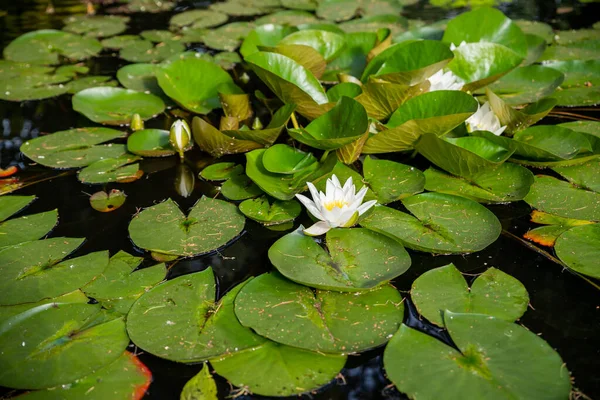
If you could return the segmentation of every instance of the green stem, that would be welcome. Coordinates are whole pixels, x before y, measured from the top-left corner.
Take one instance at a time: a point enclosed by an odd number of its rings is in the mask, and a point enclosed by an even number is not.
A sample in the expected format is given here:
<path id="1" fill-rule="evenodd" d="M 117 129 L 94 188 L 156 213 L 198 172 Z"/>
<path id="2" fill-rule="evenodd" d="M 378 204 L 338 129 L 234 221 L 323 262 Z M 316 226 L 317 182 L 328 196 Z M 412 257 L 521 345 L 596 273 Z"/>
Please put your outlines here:
<path id="1" fill-rule="evenodd" d="M 330 152 L 330 150 L 326 150 L 323 154 L 320 160 L 320 162 L 324 162 L 325 158 L 326 159 Z"/>
<path id="2" fill-rule="evenodd" d="M 299 129 L 299 126 L 295 116 L 295 114 L 296 113 L 292 112 L 291 117 L 292 123 L 295 129 Z"/>

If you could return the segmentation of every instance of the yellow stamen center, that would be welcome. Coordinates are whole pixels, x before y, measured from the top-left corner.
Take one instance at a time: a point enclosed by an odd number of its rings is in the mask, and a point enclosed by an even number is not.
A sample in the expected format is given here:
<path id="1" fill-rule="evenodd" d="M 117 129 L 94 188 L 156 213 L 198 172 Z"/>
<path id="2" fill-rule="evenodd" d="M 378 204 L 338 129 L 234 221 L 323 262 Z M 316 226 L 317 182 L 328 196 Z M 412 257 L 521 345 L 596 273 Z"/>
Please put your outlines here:
<path id="1" fill-rule="evenodd" d="M 335 200 L 330 202 L 326 202 L 322 205 L 329 211 L 336 207 L 339 208 L 343 208 L 343 206 L 348 206 L 348 202 L 347 202 L 344 200 Z"/>

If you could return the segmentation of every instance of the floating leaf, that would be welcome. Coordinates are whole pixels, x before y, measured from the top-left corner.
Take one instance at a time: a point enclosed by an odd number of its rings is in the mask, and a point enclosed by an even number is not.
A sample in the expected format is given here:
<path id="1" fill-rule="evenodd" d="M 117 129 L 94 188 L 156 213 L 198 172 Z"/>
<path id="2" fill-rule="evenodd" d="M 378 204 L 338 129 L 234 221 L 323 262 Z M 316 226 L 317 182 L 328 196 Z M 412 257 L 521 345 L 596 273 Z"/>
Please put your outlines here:
<path id="1" fill-rule="evenodd" d="M 160 264 L 145 268 L 136 269 L 142 261 L 142 257 L 135 257 L 121 250 L 111 258 L 105 270 L 92 281 L 81 289 L 90 297 L 101 303 L 104 308 L 123 314 L 127 314 L 133 303 L 142 295 L 164 279 L 167 271 L 164 264 Z"/>
<path id="2" fill-rule="evenodd" d="M 271 202 L 269 200 L 266 196 L 261 196 L 260 198 L 244 200 L 239 206 L 240 211 L 247 217 L 261 223 L 266 226 L 277 225 L 292 221 L 301 213 L 301 206 L 296 200 L 284 201 L 275 200 Z"/>
<path id="3" fill-rule="evenodd" d="M 564 74 L 554 68 L 550 65 L 546 66 L 536 65 L 531 65 L 517 68 L 507 74 L 489 86 L 489 89 L 499 96 L 509 105 L 517 105 L 521 104 L 532 103 L 552 94 L 558 86 L 562 84 L 564 80 Z"/>
<path id="4" fill-rule="evenodd" d="M 116 36 L 106 39 L 102 40 L 101 43 L 104 48 L 113 49 L 120 49 L 139 42 L 144 41 L 137 35 L 122 35 L 120 36 Z"/>
<path id="5" fill-rule="evenodd" d="M 98 184 L 114 182 L 122 183 L 126 183 L 134 181 L 138 179 L 143 175 L 143 171 L 139 169 L 139 163 L 132 164 L 133 162 L 138 161 L 141 157 L 129 155 L 125 155 L 118 158 L 109 158 L 97 161 L 84 168 L 78 172 L 78 178 L 80 182 L 88 184 Z"/>
<path id="6" fill-rule="evenodd" d="M 98 211 L 103 212 L 110 212 L 115 210 L 121 207 L 124 203 L 126 199 L 125 193 L 119 190 L 114 189 L 107 193 L 103 191 L 94 193 L 90 198 L 90 203 L 93 208 Z"/>
<path id="7" fill-rule="evenodd" d="M 186 383 L 180 395 L 180 400 L 218 400 L 218 394 L 217 387 L 210 372 L 208 364 L 203 364 L 201 371 Z"/>
<path id="8" fill-rule="evenodd" d="M 36 214 L 28 215 L 2 222 L 0 222 L 0 248 L 30 241 L 37 240 L 48 234 L 54 228 L 58 222 L 58 213 L 56 209 L 54 210 Z M 2 198 L 0 198 L 0 207 L 5 203 Z M 6 199 L 11 199 L 7 195 Z M 6 205 L 10 207 L 11 204 Z"/>
<path id="9" fill-rule="evenodd" d="M 399 390 L 413 397 L 417 394 L 424 399 L 435 399 L 439 398 L 454 399 L 482 397 L 488 399 L 523 398 L 537 398 L 560 399 L 568 397 L 571 387 L 569 373 L 559 355 L 542 339 L 522 326 L 486 315 L 453 313 L 445 311 L 444 322 L 453 342 L 459 350 L 449 346 L 433 337 L 403 325 L 390 341 L 384 354 L 384 366 L 389 377 Z"/>
<path id="10" fill-rule="evenodd" d="M 288 25 L 293 26 L 297 26 L 302 24 L 306 24 L 315 23 L 319 20 L 311 13 L 305 11 L 291 10 L 284 10 L 282 11 L 278 11 L 268 15 L 259 18 L 255 20 L 256 25 L 273 24 Z"/>
<path id="11" fill-rule="evenodd" d="M 170 143 L 168 130 L 154 129 L 143 129 L 132 133 L 127 139 L 127 150 L 131 153 L 146 157 L 162 157 L 177 154 Z M 189 145 L 188 149 L 192 147 Z"/>
<path id="12" fill-rule="evenodd" d="M 62 303 L 74 303 L 87 304 L 90 300 L 82 291 L 78 289 L 60 296 L 55 297 L 53 298 L 45 299 L 35 302 L 25 303 L 7 306 L 0 306 L 0 323 L 2 323 L 10 318 L 42 305 Z"/>
<path id="13" fill-rule="evenodd" d="M 134 217 L 129 226 L 129 234 L 133 242 L 139 247 L 151 251 L 171 255 L 189 257 L 211 252 L 225 245 L 240 234 L 244 225 L 244 218 L 238 211 L 236 206 L 220 200 L 202 197 L 191 210 L 187 218 L 180 210 L 176 203 L 169 199 L 154 206 L 145 209 Z"/>
<path id="14" fill-rule="evenodd" d="M 544 246 L 554 246 L 556 239 L 563 233 L 575 226 L 592 224 L 593 222 L 561 217 L 543 212 L 535 210 L 531 214 L 531 222 L 546 225 L 544 226 L 532 229 L 526 232 L 522 237 L 535 242 Z"/>
<path id="15" fill-rule="evenodd" d="M 172 32 L 167 30 L 158 30 L 145 30 L 140 32 L 140 36 L 144 39 L 156 43 L 171 41 L 175 41 L 179 40 L 179 36 Z"/>
<path id="16" fill-rule="evenodd" d="M 113 36 L 124 32 L 127 28 L 128 17 L 114 16 L 107 16 L 103 15 L 99 16 L 83 15 L 74 15 L 64 19 L 66 25 L 62 28 L 65 31 L 96 38 Z"/>
<path id="17" fill-rule="evenodd" d="M 256 197 L 262 195 L 263 191 L 249 178 L 244 173 L 233 177 L 224 182 L 221 188 L 221 194 L 228 199 L 236 201 L 244 200 Z"/>
<path id="18" fill-rule="evenodd" d="M 373 290 L 356 293 L 346 293 L 318 290 L 314 292 L 309 288 L 289 281 L 277 273 L 266 273 L 246 284 L 235 300 L 235 312 L 242 325 L 249 327 L 259 334 L 279 343 L 308 350 L 330 353 L 346 353 L 366 350 L 384 344 L 402 323 L 403 313 L 402 297 L 396 289 L 389 284 Z"/>
<path id="19" fill-rule="evenodd" d="M 590 224 L 571 228 L 556 239 L 555 250 L 558 257 L 570 268 L 582 274 L 596 278 L 600 278 L 600 269 L 598 265 L 598 261 L 600 245 L 600 225 L 596 224 Z"/>
<path id="20" fill-rule="evenodd" d="M 122 67 L 117 71 L 117 78 L 120 84 L 126 88 L 140 92 L 150 93 L 159 97 L 168 102 L 170 99 L 165 94 L 158 84 L 155 73 L 157 66 L 153 64 L 141 63 L 134 64 L 130 64 Z"/>
<path id="21" fill-rule="evenodd" d="M 510 136 L 521 130 L 525 129 L 534 124 L 546 116 L 553 109 L 556 104 L 556 100 L 552 99 L 543 99 L 531 104 L 520 110 L 514 109 L 494 93 L 490 90 L 486 88 L 486 93 L 492 112 L 497 116 L 499 121 L 502 126 L 506 126 L 506 135 Z"/>
<path id="22" fill-rule="evenodd" d="M 67 86 L 68 88 L 68 93 L 73 94 L 77 93 L 83 90 L 96 87 L 114 87 L 118 86 L 118 82 L 114 80 L 109 76 L 86 76 L 88 77 L 83 77 L 70 81 Z"/>
<path id="23" fill-rule="evenodd" d="M 154 95 L 120 88 L 110 87 L 96 87 L 81 91 L 74 95 L 72 101 L 74 110 L 80 112 L 91 120 L 95 122 L 112 125 L 119 125 L 128 124 L 134 114 L 139 114 L 143 120 L 150 119 L 164 111 L 165 105 L 163 101 L 158 97 Z"/>
<path id="24" fill-rule="evenodd" d="M 232 162 L 223 162 L 211 165 L 203 169 L 200 173 L 200 177 L 207 180 L 215 181 L 219 181 L 226 180 L 238 175 L 243 174 L 244 170 L 243 166 Z"/>
<path id="25" fill-rule="evenodd" d="M 493 267 L 488 269 L 476 278 L 470 288 L 460 272 L 452 263 L 426 272 L 414 281 L 411 288 L 411 297 L 420 314 L 432 322 L 440 326 L 444 325 L 442 315 L 444 310 L 452 310 L 453 312 L 483 314 L 488 315 L 511 322 L 520 318 L 526 312 L 529 302 L 529 296 L 523 284 L 511 276 Z"/>
<path id="26" fill-rule="evenodd" d="M 169 24 L 176 28 L 181 28 L 187 26 L 192 26 L 195 28 L 208 28 L 220 25 L 227 21 L 228 17 L 224 14 L 216 11 L 206 10 L 190 10 L 175 15 L 171 18 Z"/>
<path id="27" fill-rule="evenodd" d="M 383 206 L 377 206 L 367 217 L 360 221 L 360 225 L 371 230 L 385 234 L 400 241 L 407 247 L 414 250 L 443 254 L 454 253 L 468 253 L 482 250 L 496 240 L 501 232 L 501 225 L 495 215 L 481 205 L 471 200 L 462 197 L 439 193 L 422 193 L 402 200 L 403 204 L 414 216 Z"/>
<path id="28" fill-rule="evenodd" d="M 23 389 L 40 389 L 67 384 L 97 371 L 116 360 L 122 354 L 129 342 L 123 319 L 107 319 L 98 305 L 72 303 L 68 304 L 55 303 L 43 305 L 5 321 L 0 327 L 0 362 L 4 367 L 0 373 L 0 384 L 4 386 Z"/>
<path id="29" fill-rule="evenodd" d="M 345 44 L 344 36 L 335 32 L 320 30 L 307 29 L 289 34 L 279 42 L 279 44 L 286 45 L 302 45 L 310 47 L 318 51 L 327 62 L 337 57 L 343 49 Z"/>
<path id="30" fill-rule="evenodd" d="M 574 158 L 578 155 L 587 153 L 592 151 L 591 144 L 586 135 L 563 127 L 548 125 L 538 125 L 519 132 L 515 134 L 511 143 L 515 150 L 514 154 L 515 158 L 527 160 L 540 161 L 554 161 L 569 160 Z"/>
<path id="31" fill-rule="evenodd" d="M 209 123 L 200 117 L 194 117 L 192 121 L 192 131 L 195 141 L 202 150 L 217 158 L 229 154 L 243 153 L 263 147 L 263 145 L 254 141 L 234 138 L 223 133 L 214 127 Z"/>
<path id="32" fill-rule="evenodd" d="M 423 191 L 425 183 L 425 177 L 421 171 L 413 167 L 398 163 L 386 160 L 377 160 L 367 156 L 364 161 L 363 165 L 364 181 L 375 194 L 377 199 L 380 204 L 387 204 L 405 198 Z"/>
<path id="33" fill-rule="evenodd" d="M 12 196 L 4 196 L 0 197 L 0 222 L 4 221 L 11 216 L 21 211 L 34 201 L 37 198 L 33 195 L 29 196 L 23 196 L 16 195 Z"/>
<path id="34" fill-rule="evenodd" d="M 381 120 L 386 120 L 406 101 L 425 92 L 429 87 L 429 80 L 416 85 L 408 87 L 407 86 L 384 82 L 370 82 L 365 83 L 362 87 L 363 93 L 355 99 L 365 107 L 369 117 Z"/>
<path id="35" fill-rule="evenodd" d="M 233 353 L 258 346 L 264 343 L 264 339 L 241 325 L 234 314 L 234 300 L 245 283 L 236 286 L 217 302 L 215 295 L 215 282 L 212 269 L 209 268 L 201 272 L 181 276 L 163 283 L 153 288 L 136 301 L 128 314 L 127 329 L 132 341 L 144 350 L 162 358 L 180 362 L 194 362 Z M 155 335 L 158 330 L 162 335 Z"/>
<path id="36" fill-rule="evenodd" d="M 273 47 L 277 45 L 283 38 L 296 31 L 296 28 L 286 25 L 264 24 L 253 29 L 245 38 L 240 48 L 240 52 L 244 58 L 252 54 L 260 51 L 258 47 L 260 46 Z"/>
<path id="37" fill-rule="evenodd" d="M 600 160 L 596 159 L 582 164 L 572 166 L 556 167 L 553 170 L 572 183 L 584 189 L 600 193 Z"/>
<path id="38" fill-rule="evenodd" d="M 141 40 L 122 47 L 119 53 L 119 57 L 127 61 L 138 63 L 157 63 L 169 59 L 169 58 L 185 51 L 185 47 L 180 40 L 170 40 L 156 44 L 148 40 Z"/>
<path id="39" fill-rule="evenodd" d="M 360 291 L 378 286 L 404 273 L 410 267 L 410 257 L 402 245 L 397 241 L 367 229 L 334 228 L 326 233 L 326 244 L 328 251 L 321 247 L 313 238 L 302 233 L 302 227 L 295 231 L 286 235 L 274 243 L 269 250 L 269 258 L 273 265 L 286 277 L 301 284 L 324 290 L 349 291 Z"/>
<path id="40" fill-rule="evenodd" d="M 267 396 L 290 396 L 314 390 L 330 382 L 344 366 L 347 356 L 318 353 L 282 345 L 268 340 L 263 344 L 252 349 L 238 352 L 230 356 L 210 361 L 216 372 L 235 385 L 249 390 L 255 394 Z M 242 364 L 246 368 L 239 368 Z"/>

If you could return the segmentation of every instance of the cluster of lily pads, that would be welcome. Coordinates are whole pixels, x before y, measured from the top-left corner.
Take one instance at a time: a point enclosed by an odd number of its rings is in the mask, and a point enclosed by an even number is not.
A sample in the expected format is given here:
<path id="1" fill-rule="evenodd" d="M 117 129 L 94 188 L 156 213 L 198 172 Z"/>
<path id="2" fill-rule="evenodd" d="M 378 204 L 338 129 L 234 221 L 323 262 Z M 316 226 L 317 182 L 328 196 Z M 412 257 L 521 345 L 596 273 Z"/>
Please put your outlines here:
<path id="1" fill-rule="evenodd" d="M 56 211 L 8 219 L 33 199 L 21 196 L 0 196 L 0 346 L 0 386 L 37 390 L 23 397 L 76 399 L 101 379 L 101 390 L 115 387 L 140 398 L 149 383 L 148 372 L 125 349 L 130 340 L 145 352 L 183 364 L 209 361 L 214 371 L 239 388 L 265 396 L 289 396 L 314 390 L 330 382 L 342 369 L 349 355 L 385 345 L 384 366 L 390 380 L 409 397 L 567 398 L 571 388 L 570 376 L 558 354 L 541 338 L 514 322 L 524 314 L 530 297 L 520 281 L 492 267 L 468 284 L 453 264 L 430 270 L 414 281 L 410 296 L 421 316 L 447 330 L 453 345 L 404 325 L 403 296 L 389 283 L 411 267 L 409 250 L 437 254 L 462 254 L 480 251 L 496 241 L 503 227 L 486 205 L 524 200 L 533 207 L 532 221 L 545 226 L 529 231 L 525 237 L 553 248 L 566 267 L 579 273 L 600 279 L 597 257 L 600 246 L 600 122 L 578 121 L 555 125 L 536 124 L 558 106 L 598 105 L 599 27 L 577 31 L 554 32 L 546 23 L 510 20 L 495 8 L 480 8 L 429 26 L 397 16 L 406 1 L 261 1 L 231 0 L 173 15 L 168 29 L 117 36 L 127 28 L 127 16 L 70 16 L 63 31 L 46 30 L 24 34 L 6 47 L 0 70 L 0 98 L 13 101 L 41 99 L 71 92 L 73 108 L 95 123 L 113 126 L 80 128 L 48 134 L 24 143 L 20 151 L 34 162 L 55 169 L 80 168 L 77 177 L 84 184 L 127 183 L 142 177 L 143 158 L 175 156 L 196 147 L 215 158 L 245 153 L 245 164 L 228 160 L 201 169 L 198 178 L 215 183 L 224 199 L 203 197 L 185 214 L 171 198 L 138 212 L 128 225 L 132 243 L 161 263 L 221 250 L 241 235 L 248 218 L 272 229 L 289 231 L 271 246 L 267 256 L 276 270 L 251 278 L 218 296 L 212 268 L 165 281 L 165 263 L 138 269 L 141 258 L 124 253 L 99 252 L 65 260 L 84 240 L 68 238 L 43 239 L 59 220 Z M 363 201 L 379 204 L 315 238 L 293 223 L 303 210 L 295 198 L 310 187 L 315 202 L 329 194 L 331 182 L 348 180 L 366 188 Z M 119 57 L 132 63 L 115 72 L 118 82 L 107 76 L 88 76 L 84 64 L 57 66 L 65 60 L 82 61 L 107 50 L 119 50 Z M 197 390 L 217 396 L 209 369 L 205 368 L 183 389 L 182 398 Z M 426 171 L 381 157 L 392 152 L 412 152 L 430 161 Z M 172 129 L 143 129 L 144 122 L 164 112 L 190 123 L 176 122 Z M 113 208 L 125 198 L 112 192 L 99 197 L 100 209 Z M 185 50 L 193 42 L 223 52 L 211 55 Z M 228 22 L 230 16 L 265 15 L 251 22 Z M 550 168 L 554 173 L 534 176 L 530 168 Z M 335 202 L 328 205 L 341 210 L 349 204 Z M 125 368 L 131 375 L 127 380 L 118 374 Z"/>

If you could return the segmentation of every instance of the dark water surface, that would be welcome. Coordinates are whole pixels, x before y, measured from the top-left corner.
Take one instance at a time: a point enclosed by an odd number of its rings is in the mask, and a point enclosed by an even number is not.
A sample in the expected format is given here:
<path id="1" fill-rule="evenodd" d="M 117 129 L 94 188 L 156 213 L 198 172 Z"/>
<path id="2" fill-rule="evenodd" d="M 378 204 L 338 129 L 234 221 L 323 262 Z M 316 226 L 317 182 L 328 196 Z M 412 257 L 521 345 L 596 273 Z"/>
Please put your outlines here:
<path id="1" fill-rule="evenodd" d="M 71 109 L 70 96 L 65 95 L 53 100 L 27 102 L 20 104 L 0 101 L 2 128 L 0 135 L 0 167 L 16 163 L 27 169 L 19 173 L 21 177 L 55 177 L 17 191 L 21 195 L 35 194 L 39 198 L 23 214 L 31 214 L 59 208 L 60 222 L 50 236 L 86 237 L 87 241 L 74 256 L 79 256 L 93 251 L 109 249 L 112 255 L 120 250 L 141 255 L 128 238 L 127 227 L 133 215 L 141 208 L 150 206 L 170 197 L 186 212 L 202 195 L 216 196 L 216 187 L 197 178 L 191 197 L 185 198 L 176 192 L 175 183 L 179 163 L 176 157 L 142 160 L 143 178 L 133 183 L 95 186 L 81 184 L 72 172 L 56 177 L 60 173 L 36 166 L 28 166 L 17 150 L 21 142 L 44 133 L 94 124 Z M 464 256 L 434 256 L 409 250 L 412 260 L 412 267 L 392 283 L 401 291 L 407 292 L 414 279 L 426 271 L 452 262 L 465 274 L 479 274 L 492 265 L 520 280 L 530 293 L 531 306 L 519 322 L 546 340 L 561 356 L 574 377 L 574 386 L 591 398 L 600 398 L 600 292 L 590 284 L 528 248 L 513 238 L 503 234 L 496 242 L 481 252 Z M 220 295 L 250 276 L 255 276 L 272 269 L 267 256 L 268 247 L 284 233 L 269 230 L 248 219 L 244 235 L 221 252 L 178 262 L 170 268 L 168 278 L 213 267 L 218 282 Z M 341 377 L 311 397 L 318 399 L 399 399 L 405 397 L 394 389 L 384 375 L 381 348 L 356 356 L 350 356 Z M 1 8 L 9 11 L 8 15 L 0 19 L 0 48 L 17 36 L 29 30 L 62 27 L 61 21 L 66 15 L 85 12 L 85 6 L 77 1 L 54 1 L 55 15 L 45 14 L 47 1 L 5 1 Z M 586 6 L 558 1 L 516 1 L 501 8 L 509 17 L 542 20 L 557 28 L 588 27 L 600 16 L 598 4 Z M 185 365 L 163 360 L 141 352 L 140 358 L 152 371 L 154 380 L 145 399 L 177 400 L 184 384 L 200 370 L 201 365 Z M 529 205 L 520 202 L 489 207 L 501 221 L 505 230 L 519 236 L 529 229 Z M 88 196 L 98 190 L 119 188 L 127 193 L 127 201 L 120 209 L 109 213 L 100 213 L 90 208 Z M 165 29 L 172 13 L 133 15 L 128 33 L 136 33 L 144 29 Z M 91 68 L 90 75 L 114 75 L 117 69 L 127 63 L 106 52 L 86 64 Z M 420 4 L 410 8 L 409 17 L 433 20 L 455 15 L 460 12 L 435 9 Z M 408 302 L 405 323 L 445 339 L 438 329 L 419 319 Z M 195 149 L 185 160 L 195 175 L 213 160 Z M 425 170 L 429 164 L 420 157 L 412 159 L 405 155 L 394 154 L 392 159 Z M 163 117 L 147 122 L 146 127 L 167 128 L 172 121 Z M 220 394 L 224 399 L 231 389 L 225 380 L 216 376 Z M 181 2 L 176 11 L 204 4 L 200 2 Z M 224 157 L 222 161 L 243 160 L 243 157 Z M 297 223 L 310 223 L 305 214 Z M 147 255 L 146 266 L 154 263 Z M 240 399 L 262 397 L 243 395 Z M 591 114 L 598 116 L 598 110 L 592 110 Z M 544 123 L 559 122 L 547 119 Z M 0 396 L 10 391 L 0 391 Z"/>

